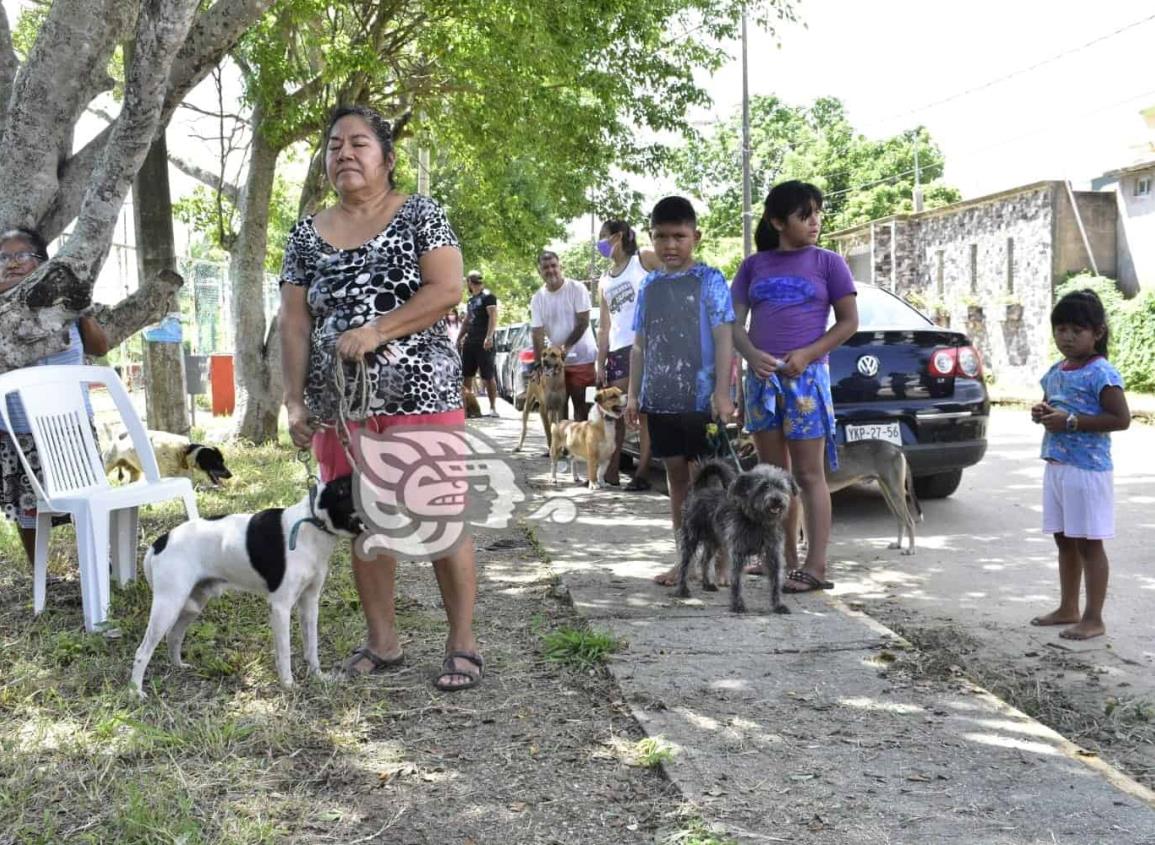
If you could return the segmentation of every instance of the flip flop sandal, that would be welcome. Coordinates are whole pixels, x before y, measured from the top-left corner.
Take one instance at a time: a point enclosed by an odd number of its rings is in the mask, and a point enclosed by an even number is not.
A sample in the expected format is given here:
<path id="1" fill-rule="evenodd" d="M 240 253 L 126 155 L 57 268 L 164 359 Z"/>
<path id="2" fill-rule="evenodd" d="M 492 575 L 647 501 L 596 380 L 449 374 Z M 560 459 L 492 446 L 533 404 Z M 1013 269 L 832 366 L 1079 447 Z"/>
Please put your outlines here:
<path id="1" fill-rule="evenodd" d="M 453 651 L 448 654 L 442 664 L 441 673 L 433 680 L 433 686 L 439 690 L 449 692 L 473 688 L 479 684 L 484 674 L 484 658 L 476 652 L 462 651 Z M 454 663 L 455 658 L 468 661 L 476 666 L 476 670 L 469 668 L 455 668 Z M 468 680 L 464 683 L 452 683 L 446 680 L 455 676 L 465 676 Z"/>
<path id="2" fill-rule="evenodd" d="M 796 569 L 787 574 L 787 579 L 808 585 L 806 589 L 793 588 L 788 585 L 783 585 L 782 592 L 793 594 L 806 593 L 816 591 L 832 589 L 835 586 L 833 582 L 820 580 L 812 574 L 801 569 Z"/>
<path id="3" fill-rule="evenodd" d="M 622 488 L 626 491 L 632 492 L 647 491 L 653 487 L 648 480 L 640 477 L 633 477 L 629 483 Z"/>
<path id="4" fill-rule="evenodd" d="M 397 657 L 389 659 L 382 657 L 371 651 L 367 645 L 363 645 L 352 652 L 350 656 L 343 664 L 343 670 L 347 676 L 353 678 L 365 675 L 380 673 L 401 667 L 406 660 L 403 653 Z M 362 671 L 353 668 L 363 660 L 368 660 L 373 665 L 369 669 Z"/>

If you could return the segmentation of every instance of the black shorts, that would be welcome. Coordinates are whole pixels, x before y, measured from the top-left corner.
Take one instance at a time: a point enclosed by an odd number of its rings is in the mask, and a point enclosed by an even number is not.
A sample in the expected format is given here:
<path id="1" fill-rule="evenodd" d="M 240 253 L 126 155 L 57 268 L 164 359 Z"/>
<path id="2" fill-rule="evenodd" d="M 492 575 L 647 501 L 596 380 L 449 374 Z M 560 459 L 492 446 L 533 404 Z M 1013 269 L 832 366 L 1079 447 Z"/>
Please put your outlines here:
<path id="1" fill-rule="evenodd" d="M 705 412 L 665 413 L 657 413 L 647 412 L 646 421 L 650 439 L 652 455 L 657 458 L 683 457 L 690 460 L 698 459 L 709 451 L 707 441 L 707 426 L 712 418 Z"/>
<path id="2" fill-rule="evenodd" d="M 462 349 L 463 378 L 469 380 L 479 373 L 484 381 L 496 378 L 495 359 L 495 351 L 491 349 L 487 350 L 480 344 L 473 345 L 466 342 Z"/>

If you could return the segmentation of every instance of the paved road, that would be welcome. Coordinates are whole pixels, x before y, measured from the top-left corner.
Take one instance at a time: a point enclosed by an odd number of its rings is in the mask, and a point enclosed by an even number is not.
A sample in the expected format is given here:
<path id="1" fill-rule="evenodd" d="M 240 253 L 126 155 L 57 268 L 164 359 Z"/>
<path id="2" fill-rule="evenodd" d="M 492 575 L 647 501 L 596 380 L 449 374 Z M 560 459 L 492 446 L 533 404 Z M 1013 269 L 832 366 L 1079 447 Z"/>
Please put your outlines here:
<path id="1" fill-rule="evenodd" d="M 1105 615 L 1110 636 L 1078 644 L 1057 638 L 1057 628 L 1039 629 L 1026 624 L 1032 616 L 1055 608 L 1058 594 L 1056 553 L 1052 538 L 1039 530 L 1041 515 L 1040 492 L 1043 467 L 1038 455 L 1041 432 L 1022 411 L 996 408 L 990 425 L 990 448 L 983 462 L 964 473 L 961 489 L 948 499 L 924 502 L 925 520 L 919 525 L 918 554 L 906 557 L 886 548 L 897 532 L 877 489 L 864 487 L 836 494 L 834 542 L 831 549 L 832 573 L 839 595 L 867 606 L 888 601 L 923 622 L 951 621 L 992 646 L 1017 654 L 1057 648 L 1075 652 L 1105 667 L 1109 675 L 1132 685 L 1130 694 L 1155 698 L 1155 612 L 1155 557 L 1152 553 L 1155 521 L 1155 427 L 1138 424 L 1113 438 L 1118 537 L 1107 544 L 1112 573 Z"/>
<path id="2" fill-rule="evenodd" d="M 675 555 L 666 499 L 661 495 L 585 490 L 547 483 L 537 434 L 528 453 L 511 459 L 526 473 L 532 508 L 544 497 L 576 503 L 577 522 L 565 524 L 532 518 L 533 531 L 577 609 L 597 629 L 608 629 L 625 644 L 609 664 L 627 704 L 648 733 L 667 742 L 674 755 L 663 765 L 693 813 L 740 843 L 795 842 L 819 845 L 966 843 L 1001 845 L 1129 843 L 1155 845 L 1155 795 L 1072 747 L 1058 736 L 951 673 L 923 672 L 923 658 L 865 616 L 827 595 L 789 598 L 790 616 L 767 615 L 762 584 L 750 585 L 754 612 L 740 617 L 728 612 L 725 593 L 702 593 L 682 602 L 651 580 Z M 910 591 L 930 609 L 945 612 L 956 604 L 933 596 L 956 587 L 924 576 L 949 570 L 955 560 L 976 557 L 974 531 L 965 519 L 910 559 L 884 549 L 892 531 L 889 515 L 873 491 L 856 492 L 839 503 L 841 543 L 835 554 L 839 587 L 852 602 Z M 928 523 L 955 508 L 970 508 L 975 519 L 978 501 L 994 512 L 1001 506 L 969 488 L 954 502 L 929 503 Z M 510 421 L 481 420 L 475 424 L 508 445 L 518 427 Z M 1032 515 L 1028 508 L 1007 527 L 1019 545 Z M 1041 543 L 1034 555 L 1040 592 L 1049 555 Z"/>

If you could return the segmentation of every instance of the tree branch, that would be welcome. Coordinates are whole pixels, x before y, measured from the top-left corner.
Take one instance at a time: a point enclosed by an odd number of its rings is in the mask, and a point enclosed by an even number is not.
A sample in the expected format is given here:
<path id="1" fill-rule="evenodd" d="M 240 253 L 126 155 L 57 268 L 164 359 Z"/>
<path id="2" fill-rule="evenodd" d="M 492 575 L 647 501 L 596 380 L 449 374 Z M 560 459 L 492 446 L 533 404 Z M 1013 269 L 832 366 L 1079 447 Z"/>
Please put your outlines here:
<path id="1" fill-rule="evenodd" d="M 169 72 L 168 85 L 159 125 L 166 126 L 175 110 L 191 90 L 215 67 L 246 31 L 265 11 L 274 0 L 219 0 L 211 8 L 197 16 Z M 62 167 L 57 202 L 41 222 L 41 233 L 50 239 L 59 235 L 77 215 L 89 180 L 112 131 L 109 126 L 67 161 Z"/>
<path id="2" fill-rule="evenodd" d="M 0 160 L 0 183 L 6 187 L 0 199 L 0 218 L 11 224 L 37 226 L 52 204 L 57 192 L 59 155 L 71 135 L 75 120 L 84 107 L 83 96 L 91 96 L 92 80 L 103 75 L 117 42 L 128 27 L 139 4 L 126 0 L 55 0 L 27 60 L 13 79 L 0 146 L 5 151 Z"/>
<path id="3" fill-rule="evenodd" d="M 14 49 L 6 11 L 0 1 L 0 104 L 7 105 L 11 93 L 12 85 L 18 69 L 19 62 Z"/>
<path id="4" fill-rule="evenodd" d="M 210 188 L 220 191 L 234 206 L 239 205 L 241 192 L 240 187 L 221 178 L 219 174 L 210 171 L 182 158 L 175 154 L 170 152 L 168 156 L 169 162 L 179 170 Z"/>
<path id="5" fill-rule="evenodd" d="M 155 277 L 143 279 L 137 290 L 114 306 L 95 304 L 92 308 L 92 315 L 108 335 L 110 344 L 114 346 L 148 326 L 155 323 L 172 310 L 178 290 L 184 285 L 184 279 L 179 274 L 165 269 Z"/>
<path id="6" fill-rule="evenodd" d="M 125 197 L 156 135 L 164 126 L 161 117 L 170 69 L 177 51 L 188 35 L 199 0 L 155 0 L 144 5 L 138 20 L 131 60 L 126 69 L 124 103 L 84 197 L 74 232 L 56 258 L 67 265 L 82 279 L 94 279 L 107 254 L 113 230 Z"/>

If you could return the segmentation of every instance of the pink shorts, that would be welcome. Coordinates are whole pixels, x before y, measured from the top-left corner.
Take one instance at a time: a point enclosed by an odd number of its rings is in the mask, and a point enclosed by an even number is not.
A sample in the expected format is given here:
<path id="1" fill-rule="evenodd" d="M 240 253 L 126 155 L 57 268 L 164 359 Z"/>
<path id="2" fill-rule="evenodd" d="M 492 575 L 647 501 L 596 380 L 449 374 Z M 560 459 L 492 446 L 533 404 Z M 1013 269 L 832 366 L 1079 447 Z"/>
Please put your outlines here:
<path id="1" fill-rule="evenodd" d="M 370 417 L 363 421 L 353 421 L 348 424 L 350 433 L 367 426 L 369 431 L 380 432 L 388 428 L 400 426 L 413 427 L 425 426 L 464 429 L 465 423 L 464 408 L 449 411 L 424 414 L 381 415 Z M 312 442 L 312 450 L 317 463 L 321 481 L 326 483 L 335 478 L 351 474 L 352 470 L 337 430 L 333 428 L 325 428 L 315 433 Z"/>

